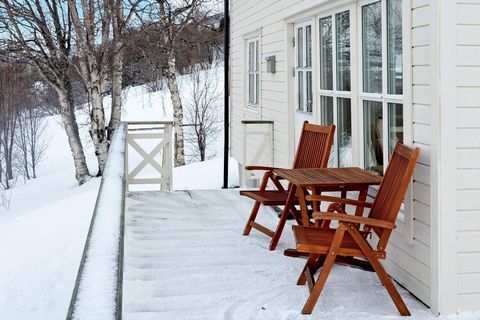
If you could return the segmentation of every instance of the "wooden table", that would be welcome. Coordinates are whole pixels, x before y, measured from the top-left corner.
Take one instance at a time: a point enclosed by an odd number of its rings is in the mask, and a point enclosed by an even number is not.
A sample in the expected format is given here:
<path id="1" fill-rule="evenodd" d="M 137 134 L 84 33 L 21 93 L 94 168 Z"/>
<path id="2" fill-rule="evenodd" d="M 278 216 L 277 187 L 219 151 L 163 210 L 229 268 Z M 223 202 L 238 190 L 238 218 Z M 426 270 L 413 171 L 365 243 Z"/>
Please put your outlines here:
<path id="1" fill-rule="evenodd" d="M 305 197 L 309 194 L 308 190 L 315 194 L 323 192 L 331 192 L 338 191 L 342 192 L 342 197 L 346 197 L 347 191 L 359 191 L 358 201 L 365 201 L 368 193 L 369 186 L 374 185 L 379 185 L 383 178 L 379 176 L 357 167 L 349 167 L 347 168 L 333 168 L 311 169 L 274 169 L 273 172 L 277 175 L 289 181 L 294 189 L 289 193 L 289 197 L 293 197 L 296 190 L 301 210 L 301 221 L 303 226 L 309 226 L 310 222 L 307 205 Z M 363 215 L 363 207 L 357 207 L 355 215 Z"/>

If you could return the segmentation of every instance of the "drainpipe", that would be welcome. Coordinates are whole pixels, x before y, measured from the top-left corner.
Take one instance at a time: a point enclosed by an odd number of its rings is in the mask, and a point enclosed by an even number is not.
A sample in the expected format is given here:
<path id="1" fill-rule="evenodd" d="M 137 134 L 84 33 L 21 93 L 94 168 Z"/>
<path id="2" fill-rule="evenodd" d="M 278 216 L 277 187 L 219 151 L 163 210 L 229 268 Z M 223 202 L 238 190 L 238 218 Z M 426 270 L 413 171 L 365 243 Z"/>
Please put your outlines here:
<path id="1" fill-rule="evenodd" d="M 228 180 L 229 158 L 229 54 L 230 32 L 229 7 L 229 0 L 224 0 L 224 160 L 223 183 L 223 187 L 224 189 L 228 188 Z"/>

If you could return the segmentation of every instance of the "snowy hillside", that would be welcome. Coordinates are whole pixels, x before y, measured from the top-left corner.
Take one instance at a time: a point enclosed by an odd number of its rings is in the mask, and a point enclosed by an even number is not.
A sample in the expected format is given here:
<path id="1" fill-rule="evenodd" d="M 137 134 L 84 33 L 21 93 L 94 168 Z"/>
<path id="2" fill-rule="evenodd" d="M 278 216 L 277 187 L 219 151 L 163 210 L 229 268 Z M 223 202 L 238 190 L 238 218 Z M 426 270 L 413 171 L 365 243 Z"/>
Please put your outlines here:
<path id="1" fill-rule="evenodd" d="M 10 201 L 9 209 L 0 206 L 0 280 L 0 319 L 61 319 L 65 317 L 90 221 L 100 180 L 94 177 L 81 188 L 76 185 L 72 160 L 66 136 L 57 116 L 48 117 L 47 135 L 50 140 L 44 159 L 40 164 L 37 179 L 27 182 L 17 181 L 15 188 L 5 194 Z M 211 189 L 220 188 L 222 184 L 223 152 L 223 136 L 221 132 L 209 150 L 210 154 L 216 154 L 217 158 L 202 164 L 197 163 L 174 169 L 173 176 L 173 185 L 175 189 Z M 150 93 L 146 85 L 127 89 L 124 93 L 124 120 L 132 121 L 151 120 L 172 120 L 170 99 L 168 90 Z M 91 174 L 96 171 L 96 161 L 87 128 L 87 115 L 79 110 L 77 116 Z M 190 77 L 180 77 L 180 89 L 184 103 L 188 103 L 191 94 Z M 223 69 L 219 68 L 208 72 L 215 78 L 219 89 L 223 89 Z M 231 177 L 230 185 L 238 185 L 238 179 L 235 175 L 237 166 L 232 160 L 230 166 Z M 106 96 L 105 103 L 108 118 L 110 99 Z M 187 154 L 191 151 L 187 145 Z M 222 112 L 221 105 L 218 112 Z"/>

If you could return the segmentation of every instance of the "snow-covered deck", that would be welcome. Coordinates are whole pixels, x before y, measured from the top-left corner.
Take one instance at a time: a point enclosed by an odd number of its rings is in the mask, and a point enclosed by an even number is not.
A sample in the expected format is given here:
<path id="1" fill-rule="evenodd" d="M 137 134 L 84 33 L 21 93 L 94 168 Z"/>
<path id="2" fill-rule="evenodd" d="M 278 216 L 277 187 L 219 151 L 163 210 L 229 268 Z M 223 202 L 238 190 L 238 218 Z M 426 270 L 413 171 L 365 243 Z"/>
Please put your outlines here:
<path id="1" fill-rule="evenodd" d="M 343 266 L 335 266 L 313 314 L 309 316 L 301 316 L 300 312 L 308 296 L 308 287 L 294 285 L 305 260 L 283 257 L 283 250 L 294 245 L 290 226 L 286 227 L 277 250 L 272 252 L 267 249 L 269 241 L 265 236 L 255 231 L 248 237 L 242 237 L 242 231 L 252 204 L 249 200 L 240 197 L 237 190 L 216 190 L 211 191 L 145 192 L 130 193 L 127 199 L 123 292 L 123 319 L 206 319 L 211 320 L 244 319 L 366 319 L 397 318 L 397 311 L 375 274 Z M 409 319 L 434 319 L 433 314 L 405 290 L 401 289 L 401 293 L 413 316 Z M 259 222 L 272 226 L 277 222 L 273 212 L 267 214 L 259 213 Z"/>

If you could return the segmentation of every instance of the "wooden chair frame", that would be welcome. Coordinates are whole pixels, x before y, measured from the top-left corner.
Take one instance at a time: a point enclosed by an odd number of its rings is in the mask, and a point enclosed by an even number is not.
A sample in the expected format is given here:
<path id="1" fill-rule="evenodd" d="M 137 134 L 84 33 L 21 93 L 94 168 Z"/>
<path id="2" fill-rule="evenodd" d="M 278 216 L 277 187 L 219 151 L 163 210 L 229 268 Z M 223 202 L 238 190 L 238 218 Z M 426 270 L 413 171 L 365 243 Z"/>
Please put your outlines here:
<path id="1" fill-rule="evenodd" d="M 293 226 L 298 251 L 308 253 L 309 257 L 297 282 L 298 286 L 308 283 L 310 294 L 302 310 L 302 314 L 310 314 L 313 310 L 325 284 L 332 267 L 338 257 L 357 257 L 366 258 L 369 264 L 376 273 L 402 316 L 409 316 L 410 312 L 379 260 L 386 258 L 386 248 L 391 233 L 395 227 L 395 222 L 419 155 L 419 149 L 410 149 L 398 143 L 374 203 L 361 202 L 349 199 L 319 196 L 307 196 L 308 201 L 326 201 L 333 202 L 326 212 L 314 212 L 313 216 L 315 220 L 324 221 L 337 221 L 339 226 L 335 229 L 326 229 L 311 227 Z M 344 209 L 345 204 L 370 208 L 369 217 L 347 215 Z M 374 250 L 366 238 L 373 231 L 378 237 L 378 243 Z M 316 282 L 313 275 L 320 267 L 321 269 Z M 396 165 L 400 161 L 404 161 L 401 167 Z M 362 224 L 363 230 L 359 231 Z"/>
<path id="2" fill-rule="evenodd" d="M 244 237 L 249 235 L 252 228 L 257 230 L 272 238 L 269 247 L 270 250 L 275 250 L 287 220 L 289 213 L 291 213 L 298 223 L 302 224 L 299 212 L 295 207 L 298 203 L 296 196 L 296 187 L 290 183 L 286 191 L 280 181 L 280 178 L 273 173 L 275 167 L 261 166 L 246 166 L 245 170 L 265 170 L 259 189 L 254 191 L 246 190 L 239 193 L 256 201 L 252 208 L 250 215 L 243 232 Z M 303 125 L 302 131 L 294 159 L 293 168 L 322 168 L 327 167 L 334 136 L 335 126 L 323 126 L 310 124 L 306 120 Z M 276 227 L 274 231 L 266 227 L 255 222 L 261 204 L 268 206 L 284 205 L 283 209 Z M 326 134 L 324 145 L 320 155 L 320 159 L 315 158 L 318 154 L 307 149 L 314 147 L 315 141 L 309 141 L 307 133 Z M 270 180 L 277 190 L 267 190 L 267 185 Z"/>

